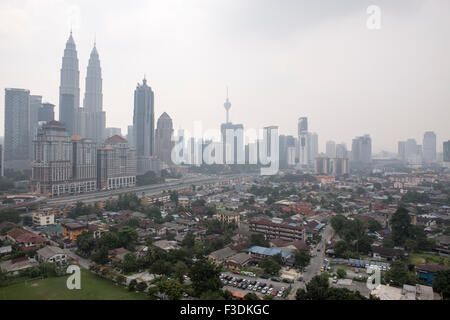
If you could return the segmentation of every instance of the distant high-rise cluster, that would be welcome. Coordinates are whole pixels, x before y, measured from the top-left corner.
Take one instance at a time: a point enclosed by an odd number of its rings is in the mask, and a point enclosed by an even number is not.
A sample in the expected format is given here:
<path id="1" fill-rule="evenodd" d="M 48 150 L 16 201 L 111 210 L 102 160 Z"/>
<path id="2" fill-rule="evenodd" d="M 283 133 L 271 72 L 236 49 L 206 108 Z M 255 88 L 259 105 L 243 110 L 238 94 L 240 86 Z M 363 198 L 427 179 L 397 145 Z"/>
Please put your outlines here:
<path id="1" fill-rule="evenodd" d="M 437 142 L 436 135 L 433 131 L 429 131 L 424 133 L 422 145 L 417 144 L 416 140 L 412 138 L 408 139 L 405 141 L 399 141 L 397 151 L 398 159 L 407 164 L 411 166 L 420 166 L 424 164 L 429 165 L 437 162 Z"/>

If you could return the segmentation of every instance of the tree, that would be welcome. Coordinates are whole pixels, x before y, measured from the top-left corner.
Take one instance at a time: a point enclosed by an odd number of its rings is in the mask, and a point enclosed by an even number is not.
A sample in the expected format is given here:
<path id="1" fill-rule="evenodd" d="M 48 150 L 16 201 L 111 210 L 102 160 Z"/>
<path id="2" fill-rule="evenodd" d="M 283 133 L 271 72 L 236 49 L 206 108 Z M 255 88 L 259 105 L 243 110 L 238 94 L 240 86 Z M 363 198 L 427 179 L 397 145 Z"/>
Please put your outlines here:
<path id="1" fill-rule="evenodd" d="M 407 209 L 400 207 L 396 211 L 392 216 L 391 220 L 392 234 L 392 239 L 395 245 L 403 245 L 406 239 L 409 237 L 411 228 L 411 217 L 410 217 Z"/>
<path id="2" fill-rule="evenodd" d="M 243 299 L 246 300 L 260 300 L 258 296 L 255 293 L 251 292 L 249 293 L 247 293 L 244 297 Z"/>
<path id="3" fill-rule="evenodd" d="M 117 274 L 116 280 L 118 284 L 122 285 L 126 283 L 126 277 L 123 275 L 119 274 L 118 276 Z"/>
<path id="4" fill-rule="evenodd" d="M 136 255 L 133 253 L 126 253 L 124 257 L 122 263 L 122 268 L 125 273 L 132 272 L 136 271 L 137 269 L 138 268 Z"/>
<path id="5" fill-rule="evenodd" d="M 265 258 L 259 262 L 259 267 L 261 267 L 267 275 L 278 275 L 279 272 L 282 266 L 273 259 L 274 258 L 268 257 L 266 258 Z"/>
<path id="6" fill-rule="evenodd" d="M 338 269 L 337 272 L 336 271 L 338 277 L 342 279 L 343 277 L 344 279 L 347 274 L 345 269 Z"/>
<path id="7" fill-rule="evenodd" d="M 192 265 L 189 275 L 192 282 L 192 287 L 196 296 L 200 296 L 203 292 L 210 291 L 217 291 L 221 289 L 223 285 L 219 277 L 220 273 L 220 268 L 216 266 L 207 260 L 203 259 L 196 262 Z"/>
<path id="8" fill-rule="evenodd" d="M 370 232 L 374 232 L 382 229 L 382 225 L 376 220 L 372 218 L 371 217 L 368 221 L 368 228 Z"/>
<path id="9" fill-rule="evenodd" d="M 189 232 L 188 231 L 183 239 L 182 243 L 182 247 L 183 246 L 190 248 L 194 247 L 195 243 L 195 238 L 194 234 L 190 231 Z"/>
<path id="10" fill-rule="evenodd" d="M 255 233 L 257 234 L 251 234 L 250 239 L 250 246 L 255 246 L 268 247 L 270 246 L 269 241 L 266 240 L 263 234 L 259 233 Z"/>
<path id="11" fill-rule="evenodd" d="M 76 244 L 79 250 L 88 256 L 90 256 L 92 251 L 94 250 L 96 246 L 96 242 L 93 236 L 92 232 L 84 232 L 77 236 Z"/>
<path id="12" fill-rule="evenodd" d="M 108 256 L 108 250 L 106 247 L 102 247 L 93 255 L 92 260 L 98 264 L 104 265 L 105 264 L 109 261 Z"/>
<path id="13" fill-rule="evenodd" d="M 120 240 L 118 234 L 115 232 L 110 231 L 103 234 L 99 240 L 99 246 L 102 247 L 106 248 L 107 250 L 111 250 L 119 247 L 120 245 Z"/>
<path id="14" fill-rule="evenodd" d="M 184 262 L 180 261 L 179 261 L 174 265 L 173 270 L 173 272 L 176 277 L 181 283 L 184 282 L 184 276 L 189 270 L 187 266 Z"/>
<path id="15" fill-rule="evenodd" d="M 330 223 L 333 228 L 335 231 L 338 235 L 343 228 L 347 220 L 347 219 L 345 216 L 341 215 L 336 215 L 330 219 Z"/>
<path id="16" fill-rule="evenodd" d="M 384 278 L 385 282 L 390 283 L 391 283 L 398 286 L 402 286 L 405 284 L 411 285 L 415 285 L 418 281 L 416 276 L 413 272 L 409 272 L 407 267 L 406 266 L 406 265 L 401 262 L 394 262 L 391 267 L 386 273 L 385 271 Z"/>
<path id="17" fill-rule="evenodd" d="M 159 281 L 157 285 L 159 289 L 159 291 L 166 294 L 169 300 L 179 300 L 181 297 L 183 293 L 183 285 L 177 280 L 168 280 L 164 278 Z"/>
<path id="18" fill-rule="evenodd" d="M 130 291 L 134 291 L 136 290 L 137 282 L 134 278 L 133 280 L 131 280 L 128 286 L 128 290 Z"/>
<path id="19" fill-rule="evenodd" d="M 365 300 L 367 299 L 357 291 L 351 291 L 345 288 L 329 288 L 328 274 L 324 273 L 323 274 L 316 276 L 306 285 L 306 289 L 298 289 L 296 293 L 296 299 L 299 300 Z"/>
<path id="20" fill-rule="evenodd" d="M 147 284 L 144 282 L 140 282 L 136 285 L 136 289 L 141 292 L 144 292 L 147 288 Z"/>
<path id="21" fill-rule="evenodd" d="M 304 251 L 297 251 L 295 254 L 294 265 L 298 267 L 305 267 L 309 264 L 311 257 L 309 253 Z"/>
<path id="22" fill-rule="evenodd" d="M 138 239 L 138 235 L 137 231 L 133 228 L 129 226 L 124 226 L 126 227 L 121 228 L 118 233 L 120 241 L 120 243 L 123 247 L 132 248 L 137 240 Z"/>
<path id="23" fill-rule="evenodd" d="M 434 290 L 442 295 L 445 300 L 450 299 L 450 268 L 449 270 L 439 271 L 437 272 L 432 285 Z"/>
<path id="24" fill-rule="evenodd" d="M 347 244 L 344 240 L 340 240 L 336 242 L 334 246 L 334 253 L 339 257 L 343 257 L 345 252 L 349 249 L 348 248 Z"/>

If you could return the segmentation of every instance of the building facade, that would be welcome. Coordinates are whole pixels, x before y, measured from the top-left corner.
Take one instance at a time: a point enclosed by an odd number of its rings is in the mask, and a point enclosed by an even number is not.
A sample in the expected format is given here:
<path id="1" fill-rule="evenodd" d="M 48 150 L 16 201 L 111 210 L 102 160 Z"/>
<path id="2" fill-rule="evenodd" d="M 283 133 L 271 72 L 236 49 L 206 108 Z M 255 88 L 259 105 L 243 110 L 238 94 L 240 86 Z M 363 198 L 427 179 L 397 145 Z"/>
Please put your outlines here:
<path id="1" fill-rule="evenodd" d="M 79 73 L 79 69 L 76 46 L 71 32 L 64 51 L 64 55 L 62 59 L 62 67 L 60 73 L 59 104 L 59 119 L 65 126 L 69 136 L 76 133 L 81 133 L 77 131 L 78 121 L 76 120 L 80 103 Z"/>
<path id="2" fill-rule="evenodd" d="M 172 165 L 171 155 L 172 149 L 174 145 L 174 141 L 172 141 L 173 131 L 173 127 L 172 120 L 168 114 L 165 111 L 159 118 L 157 122 L 157 127 L 155 133 L 155 138 L 156 156 L 163 162 L 168 165 Z"/>
<path id="3" fill-rule="evenodd" d="M 7 88 L 5 91 L 5 101 L 4 152 L 4 156 L 5 166 L 8 168 L 18 168 L 22 167 L 26 168 L 30 166 L 30 144 L 31 140 L 30 129 L 30 94 L 29 90 L 23 89 L 13 89 Z"/>
<path id="4" fill-rule="evenodd" d="M 136 185 L 136 153 L 135 149 L 129 146 L 127 140 L 117 135 L 107 139 L 102 147 L 97 150 L 97 187 L 101 190 L 108 190 L 126 187 L 131 187 Z"/>

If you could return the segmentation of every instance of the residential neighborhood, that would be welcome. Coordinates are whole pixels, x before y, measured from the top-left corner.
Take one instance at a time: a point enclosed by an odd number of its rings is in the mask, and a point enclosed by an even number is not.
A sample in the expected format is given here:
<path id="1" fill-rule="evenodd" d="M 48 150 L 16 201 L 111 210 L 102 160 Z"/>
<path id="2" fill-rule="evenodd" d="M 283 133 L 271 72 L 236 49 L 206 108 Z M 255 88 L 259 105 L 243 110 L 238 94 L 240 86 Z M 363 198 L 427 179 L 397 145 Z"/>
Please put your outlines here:
<path id="1" fill-rule="evenodd" d="M 449 204 L 450 173 L 415 170 L 401 179 L 411 177 L 412 185 L 398 187 L 398 174 L 363 173 L 341 176 L 323 184 L 323 176 L 290 172 L 268 177 L 248 175 L 222 182 L 187 187 L 181 190 L 167 190 L 155 195 L 124 193 L 113 199 L 86 204 L 79 202 L 74 205 L 38 209 L 23 213 L 9 210 L 0 222 L 0 266 L 2 283 L 16 283 L 20 280 L 64 276 L 66 267 L 75 263 L 85 271 L 122 287 L 126 291 L 140 294 L 148 299 L 319 299 L 310 296 L 313 286 L 321 286 L 335 298 L 398 300 L 437 300 L 449 298 L 448 294 L 450 209 Z M 368 289 L 367 280 L 376 270 L 380 272 L 380 286 Z M 8 285 L 1 285 L 0 294 L 8 291 Z M 201 272 L 207 272 L 211 281 L 202 278 Z"/>

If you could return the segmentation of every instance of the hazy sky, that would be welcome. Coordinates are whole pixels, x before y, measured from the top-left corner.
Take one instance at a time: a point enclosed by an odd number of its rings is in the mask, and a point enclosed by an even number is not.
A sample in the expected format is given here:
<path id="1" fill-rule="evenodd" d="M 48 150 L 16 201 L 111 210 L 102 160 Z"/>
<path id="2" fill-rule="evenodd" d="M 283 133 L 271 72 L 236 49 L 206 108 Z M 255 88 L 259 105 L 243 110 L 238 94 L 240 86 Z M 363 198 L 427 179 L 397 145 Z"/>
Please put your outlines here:
<path id="1" fill-rule="evenodd" d="M 121 127 L 124 135 L 133 117 L 133 96 L 137 81 L 141 82 L 144 75 L 155 92 L 155 121 L 164 110 L 173 118 L 175 128 L 191 130 L 194 121 L 202 120 L 204 128 L 216 128 L 225 120 L 224 101 L 228 84 L 231 103 L 230 117 L 233 122 L 243 123 L 245 128 L 258 128 L 269 125 L 280 125 L 280 133 L 296 135 L 297 118 L 308 116 L 310 130 L 319 133 L 319 150 L 324 151 L 326 141 L 330 139 L 351 145 L 351 139 L 358 135 L 371 134 L 374 151 L 385 150 L 396 151 L 398 140 L 414 138 L 421 144 L 424 131 L 434 130 L 438 138 L 438 151 L 442 151 L 442 140 L 450 140 L 450 1 L 446 0 L 327 0 L 190 0 L 126 1 L 0 0 L 0 88 L 26 88 L 57 106 L 55 110 L 58 118 L 58 91 L 62 54 L 72 25 L 80 66 L 80 101 L 83 101 L 87 62 L 95 37 L 102 67 L 104 107 L 108 127 Z M 381 30 L 369 30 L 366 26 L 368 5 L 378 5 L 381 9 Z M 4 120 L 4 97 L 0 103 L 0 129 L 3 134 Z"/>

